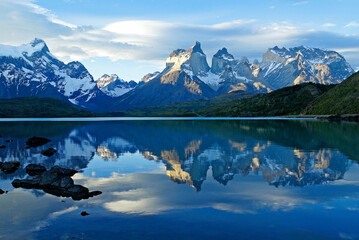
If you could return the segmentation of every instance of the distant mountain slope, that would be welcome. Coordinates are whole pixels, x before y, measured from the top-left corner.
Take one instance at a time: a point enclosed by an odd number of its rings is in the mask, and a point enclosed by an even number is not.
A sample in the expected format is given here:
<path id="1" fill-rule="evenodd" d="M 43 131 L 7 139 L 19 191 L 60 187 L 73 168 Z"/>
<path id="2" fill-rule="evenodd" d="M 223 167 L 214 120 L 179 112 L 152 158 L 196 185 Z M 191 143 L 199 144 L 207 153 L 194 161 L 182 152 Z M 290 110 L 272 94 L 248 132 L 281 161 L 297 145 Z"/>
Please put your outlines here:
<path id="1" fill-rule="evenodd" d="M 298 115 L 313 101 L 322 94 L 332 88 L 333 88 L 333 85 L 325 85 L 309 83 L 306 83 L 280 89 L 266 94 L 261 94 L 247 99 L 243 99 L 220 103 L 209 106 L 198 111 L 199 114 L 203 116 L 214 117 L 237 117 L 241 116 L 254 117 L 277 116 L 290 115 Z"/>
<path id="2" fill-rule="evenodd" d="M 45 117 L 88 117 L 95 116 L 95 114 L 91 112 L 83 110 L 78 109 L 73 107 L 69 104 L 57 99 L 51 98 L 23 97 L 25 98 L 4 99 L 0 99 L 0 117 L 4 118 L 9 117 L 15 118 L 18 117 L 26 118 L 33 117 L 33 118 L 38 117 L 42 118 Z"/>
<path id="3" fill-rule="evenodd" d="M 98 79 L 96 81 L 97 86 L 102 92 L 111 97 L 118 97 L 125 94 L 126 93 L 133 89 L 138 85 L 135 81 L 130 81 L 128 82 L 122 79 L 121 79 L 115 74 L 109 75 L 105 74 Z"/>
<path id="4" fill-rule="evenodd" d="M 103 93 L 97 88 L 96 83 L 91 75 L 83 65 L 79 62 L 71 62 L 67 64 L 64 63 L 51 54 L 45 42 L 40 39 L 36 39 L 30 43 L 15 47 L 14 46 L 0 45 L 0 98 L 13 98 L 34 96 L 39 97 L 51 97 L 71 102 L 73 104 L 85 108 L 98 111 L 102 111 L 107 102 L 111 99 Z"/>
<path id="5" fill-rule="evenodd" d="M 251 97 L 255 94 L 249 92 L 241 91 L 237 91 L 221 95 L 208 100 L 202 100 L 204 99 L 174 103 L 162 106 L 158 106 L 143 108 L 130 110 L 126 112 L 119 112 L 109 113 L 109 115 L 118 116 L 133 116 L 140 117 L 144 116 L 161 117 L 193 117 L 199 116 L 195 113 L 199 110 L 205 107 L 215 104 L 232 100 Z"/>
<path id="6" fill-rule="evenodd" d="M 357 72 L 341 83 L 330 90 L 324 94 L 319 98 L 312 103 L 306 110 L 306 114 L 326 115 L 331 114 L 359 114 L 359 72 Z"/>

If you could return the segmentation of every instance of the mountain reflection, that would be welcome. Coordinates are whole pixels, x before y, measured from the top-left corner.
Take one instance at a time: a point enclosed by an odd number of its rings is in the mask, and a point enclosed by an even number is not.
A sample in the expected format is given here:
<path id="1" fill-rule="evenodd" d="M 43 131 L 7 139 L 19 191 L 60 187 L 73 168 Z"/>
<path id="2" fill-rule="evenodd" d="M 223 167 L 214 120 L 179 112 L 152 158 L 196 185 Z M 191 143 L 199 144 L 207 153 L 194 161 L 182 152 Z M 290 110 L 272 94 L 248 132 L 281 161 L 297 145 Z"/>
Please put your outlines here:
<path id="1" fill-rule="evenodd" d="M 140 153 L 145 159 L 163 163 L 170 180 L 179 184 L 187 184 L 193 187 L 196 191 L 200 191 L 205 180 L 211 175 L 219 184 L 227 185 L 237 175 L 260 174 L 272 186 L 301 186 L 321 184 L 341 179 L 350 166 L 352 160 L 357 160 L 358 152 L 356 145 L 359 139 L 359 128 L 357 124 L 343 123 L 331 123 L 315 121 L 119 121 L 115 122 L 29 122 L 0 123 L 1 143 L 6 139 L 14 139 L 6 148 L 0 150 L 0 161 L 7 161 L 18 160 L 25 166 L 29 163 L 40 163 L 48 168 L 55 165 L 80 170 L 86 169 L 91 161 L 97 157 L 110 162 L 120 161 L 125 154 Z M 59 151 L 52 157 L 48 158 L 41 155 L 40 151 L 49 146 L 33 149 L 24 149 L 26 139 L 32 136 L 41 136 L 53 139 L 50 145 Z M 0 174 L 1 179 L 11 179 L 25 176 L 25 169 L 20 169 L 15 174 L 9 175 Z"/>

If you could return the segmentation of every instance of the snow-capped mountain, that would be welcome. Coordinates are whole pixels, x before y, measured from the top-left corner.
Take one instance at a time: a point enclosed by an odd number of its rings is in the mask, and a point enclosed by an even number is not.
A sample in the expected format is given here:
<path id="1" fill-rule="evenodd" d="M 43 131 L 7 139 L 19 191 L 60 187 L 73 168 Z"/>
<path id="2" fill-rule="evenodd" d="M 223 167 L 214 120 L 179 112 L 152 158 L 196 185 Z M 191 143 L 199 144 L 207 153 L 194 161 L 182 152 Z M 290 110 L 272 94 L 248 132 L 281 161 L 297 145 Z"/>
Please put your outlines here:
<path id="1" fill-rule="evenodd" d="M 300 47 L 287 49 L 275 47 L 270 49 L 263 55 L 262 62 L 255 60 L 251 63 L 246 57 L 237 59 L 224 48 L 220 49 L 212 58 L 212 67 L 208 65 L 206 56 L 203 51 L 199 42 L 195 42 L 193 46 L 187 50 L 183 49 L 174 50 L 166 60 L 166 68 L 161 72 L 145 75 L 138 87 L 119 98 L 113 108 L 122 110 L 152 106 L 163 105 L 175 102 L 210 98 L 214 96 L 239 90 L 255 93 L 264 93 L 281 88 L 305 82 L 312 82 L 326 84 L 334 84 L 339 83 L 355 72 L 338 52 L 314 48 Z"/>
<path id="2" fill-rule="evenodd" d="M 96 80 L 97 86 L 102 92 L 111 97 L 118 97 L 128 92 L 133 89 L 138 85 L 135 81 L 130 81 L 128 82 L 124 80 L 119 78 L 118 75 L 114 74 L 110 75 L 104 74 L 103 76 Z"/>
<path id="3" fill-rule="evenodd" d="M 4 45 L 0 45 L 0 98 L 9 98 L 33 96 L 42 97 L 52 97 L 71 102 L 74 105 L 92 110 L 100 111 L 103 103 L 108 100 L 106 95 L 97 88 L 96 83 L 91 75 L 83 65 L 79 62 L 71 62 L 67 64 L 64 63 L 51 54 L 45 42 L 40 39 L 36 39 L 29 43 L 17 47 Z"/>
<path id="4" fill-rule="evenodd" d="M 268 85 L 272 89 L 276 89 L 305 82 L 311 82 L 325 84 L 337 84 L 349 77 L 354 71 L 344 57 L 334 51 L 315 48 L 310 48 L 302 46 L 288 49 L 275 47 L 270 49 L 263 55 L 263 59 L 260 65 L 261 69 L 261 73 L 258 77 L 262 78 L 264 83 Z"/>
<path id="5" fill-rule="evenodd" d="M 146 75 L 143 79 L 143 83 L 131 91 L 119 97 L 114 103 L 112 108 L 116 110 L 124 110 L 152 106 L 157 106 L 177 102 L 201 99 L 209 99 L 216 96 L 216 92 L 198 77 L 202 76 L 206 76 L 210 69 L 206 60 L 206 56 L 202 50 L 199 42 L 196 42 L 192 47 L 187 50 L 182 49 L 178 49 L 172 52 L 166 62 L 166 67 L 161 73 L 157 73 Z"/>
<path id="6" fill-rule="evenodd" d="M 36 39 L 30 43 L 16 47 L 12 46 L 0 45 L 0 98 L 10 98 L 31 96 L 44 97 L 52 97 L 67 101 L 79 107 L 100 112 L 118 110 L 125 110 L 150 106 L 157 106 L 177 102 L 201 99 L 209 99 L 221 94 L 239 90 L 255 93 L 264 93 L 288 86 L 305 82 L 312 82 L 326 84 L 334 84 L 339 83 L 355 72 L 340 54 L 334 51 L 304 47 L 297 47 L 288 49 L 275 47 L 270 49 L 263 55 L 261 63 L 255 59 L 252 63 L 245 57 L 237 59 L 224 48 L 220 49 L 212 58 L 212 67 L 208 65 L 206 56 L 201 48 L 201 44 L 197 41 L 189 50 L 181 49 L 174 50 L 166 60 L 166 68 L 161 72 L 156 72 L 145 75 L 138 84 L 133 81 L 127 82 L 121 79 L 116 75 L 104 75 L 96 81 L 80 62 L 64 63 L 51 54 L 45 42 L 41 39 Z"/>

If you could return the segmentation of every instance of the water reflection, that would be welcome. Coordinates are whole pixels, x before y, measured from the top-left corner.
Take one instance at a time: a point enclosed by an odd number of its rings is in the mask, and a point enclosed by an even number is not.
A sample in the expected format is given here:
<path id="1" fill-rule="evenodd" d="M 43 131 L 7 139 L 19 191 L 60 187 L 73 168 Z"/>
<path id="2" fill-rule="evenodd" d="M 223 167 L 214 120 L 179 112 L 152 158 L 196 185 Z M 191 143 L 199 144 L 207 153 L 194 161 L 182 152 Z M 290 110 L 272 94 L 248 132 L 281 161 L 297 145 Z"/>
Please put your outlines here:
<path id="1" fill-rule="evenodd" d="M 1 123 L 0 131 L 3 135 L 3 139 L 13 139 L 13 143 L 8 143 L 6 148 L 0 150 L 0 161 L 10 161 L 17 160 L 21 162 L 23 166 L 30 163 L 40 163 L 48 168 L 55 165 L 80 170 L 86 169 L 89 163 L 96 157 L 101 157 L 104 161 L 117 162 L 126 154 L 133 154 L 137 152 L 149 161 L 162 162 L 166 169 L 166 173 L 173 182 L 180 183 L 186 183 L 199 191 L 209 174 L 220 184 L 226 185 L 238 174 L 245 176 L 252 172 L 256 174 L 260 173 L 269 184 L 276 186 L 282 185 L 301 186 L 319 184 L 341 179 L 351 164 L 350 158 L 356 160 L 357 150 L 355 144 L 359 137 L 359 129 L 357 124 L 342 124 L 311 121 L 149 121 L 127 122 L 71 122 L 23 123 L 19 122 Z M 47 137 L 53 140 L 49 145 L 34 149 L 24 149 L 24 143 L 28 137 L 34 135 Z M 25 176 L 25 169 L 21 168 L 14 174 L 10 175 L 0 174 L 1 179 L 21 178 Z M 50 146 L 54 147 L 58 152 L 52 157 L 48 158 L 40 154 L 41 150 Z"/>
<path id="2" fill-rule="evenodd" d="M 125 239 L 152 239 L 217 238 L 240 236 L 244 239 L 285 239 L 304 238 L 315 235 L 315 239 L 321 239 L 349 237 L 356 240 L 359 236 L 354 221 L 359 204 L 359 173 L 358 159 L 359 125 L 351 123 L 333 123 L 313 121 L 122 121 L 116 122 L 28 122 L 0 123 L 0 144 L 6 145 L 6 149 L 0 149 L 0 161 L 19 160 L 22 164 L 21 168 L 13 174 L 7 175 L 0 173 L 0 188 L 11 192 L 0 196 L 0 205 L 7 208 L 0 208 L 0 238 L 68 239 L 75 238 L 85 239 L 112 238 L 116 228 L 116 236 Z M 28 163 L 39 163 L 49 168 L 55 165 L 80 170 L 74 177 L 76 183 L 91 189 L 101 190 L 103 194 L 94 198 L 78 202 L 49 195 L 37 190 L 12 189 L 11 180 L 26 177 L 24 168 Z M 40 136 L 52 139 L 51 143 L 39 148 L 24 149 L 25 141 L 31 136 Z M 48 159 L 39 153 L 50 145 L 58 152 Z M 83 209 L 91 213 L 90 218 L 82 218 L 79 214 Z M 197 227 L 211 229 L 207 231 L 200 231 Z M 5 139 L 13 139 L 12 143 L 5 143 Z M 290 224 L 289 218 L 296 222 L 295 226 Z M 319 226 L 317 222 L 325 222 L 325 226 Z M 179 233 L 178 226 L 186 226 Z M 270 231 L 271 238 L 265 234 Z"/>

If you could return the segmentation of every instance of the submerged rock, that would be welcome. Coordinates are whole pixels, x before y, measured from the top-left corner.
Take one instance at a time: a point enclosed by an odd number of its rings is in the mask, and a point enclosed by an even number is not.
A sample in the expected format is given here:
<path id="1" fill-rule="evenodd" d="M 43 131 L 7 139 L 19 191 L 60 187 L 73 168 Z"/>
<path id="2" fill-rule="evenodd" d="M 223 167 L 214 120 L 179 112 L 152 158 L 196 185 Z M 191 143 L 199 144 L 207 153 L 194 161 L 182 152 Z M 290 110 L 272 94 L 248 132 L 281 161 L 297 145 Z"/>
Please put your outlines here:
<path id="1" fill-rule="evenodd" d="M 4 142 L 9 143 L 13 142 L 13 140 L 7 140 Z"/>
<path id="2" fill-rule="evenodd" d="M 46 168 L 45 167 L 38 164 L 30 164 L 26 166 L 26 173 L 31 176 L 34 176 L 39 175 L 46 171 Z"/>
<path id="3" fill-rule="evenodd" d="M 53 156 L 57 151 L 53 148 L 49 148 L 41 152 L 42 155 L 49 157 Z"/>
<path id="4" fill-rule="evenodd" d="M 0 169 L 3 173 L 8 174 L 14 173 L 20 166 L 20 162 L 16 161 L 11 161 L 9 162 L 0 162 Z"/>
<path id="5" fill-rule="evenodd" d="M 41 146 L 47 144 L 49 142 L 51 142 L 51 140 L 46 138 L 38 137 L 31 137 L 33 138 L 29 138 L 26 142 L 26 145 L 28 145 L 28 147 L 33 147 L 33 148 Z"/>
<path id="6" fill-rule="evenodd" d="M 27 171 L 31 172 L 32 176 L 31 178 L 23 179 L 22 180 L 18 179 L 14 180 L 12 184 L 15 188 L 36 189 L 40 189 L 47 193 L 57 196 L 66 197 L 70 197 L 75 200 L 79 200 L 86 199 L 102 194 L 100 191 L 96 191 L 90 192 L 88 188 L 80 185 L 75 185 L 73 180 L 71 177 L 79 171 L 63 168 L 55 166 L 48 170 L 43 171 L 44 167 L 37 165 L 33 164 L 27 166 Z"/>
<path id="7" fill-rule="evenodd" d="M 6 146 L 4 145 L 0 145 L 0 149 L 6 148 Z"/>

